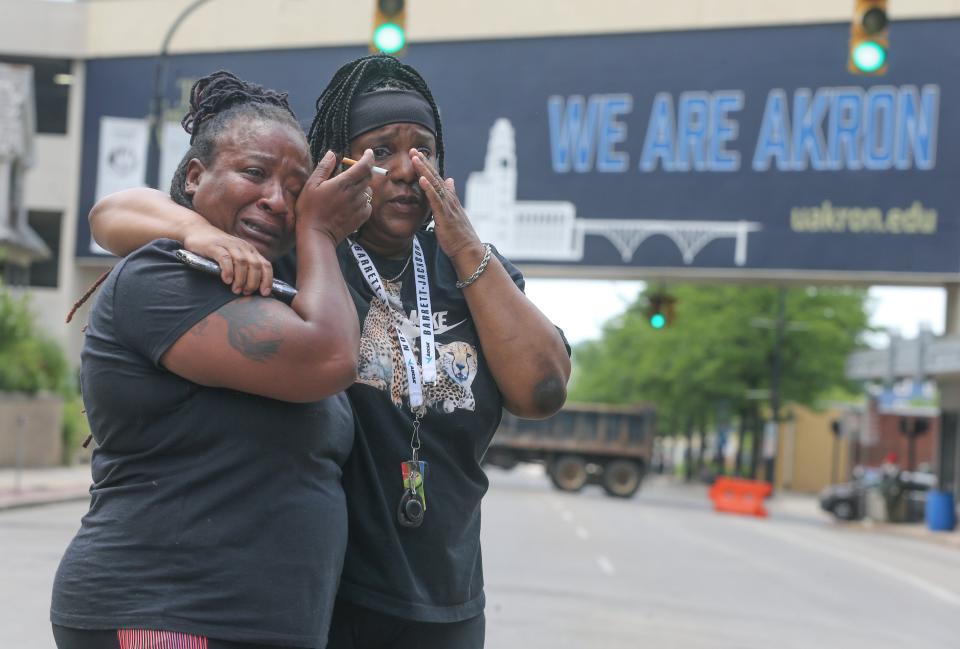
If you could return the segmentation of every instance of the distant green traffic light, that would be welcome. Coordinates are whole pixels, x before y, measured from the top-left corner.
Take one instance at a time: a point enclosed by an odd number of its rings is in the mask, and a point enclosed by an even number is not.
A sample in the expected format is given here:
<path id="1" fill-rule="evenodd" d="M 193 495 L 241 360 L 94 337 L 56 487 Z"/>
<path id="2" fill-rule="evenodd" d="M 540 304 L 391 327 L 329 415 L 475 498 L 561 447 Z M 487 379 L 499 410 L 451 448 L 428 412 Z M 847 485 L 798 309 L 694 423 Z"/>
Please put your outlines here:
<path id="1" fill-rule="evenodd" d="M 852 53 L 852 59 L 855 66 L 861 71 L 867 73 L 875 72 L 884 66 L 887 54 L 885 49 L 880 45 L 872 41 L 866 41 L 857 45 Z"/>
<path id="2" fill-rule="evenodd" d="M 377 27 L 373 35 L 373 41 L 374 45 L 378 50 L 388 54 L 392 54 L 398 52 L 404 48 L 405 44 L 405 34 L 403 29 L 398 25 L 394 23 L 385 23 Z"/>
<path id="3" fill-rule="evenodd" d="M 655 330 L 660 330 L 670 327 L 674 322 L 675 308 L 676 299 L 664 289 L 656 291 L 652 291 L 644 295 L 646 304 L 644 306 L 644 314 L 651 328 Z"/>

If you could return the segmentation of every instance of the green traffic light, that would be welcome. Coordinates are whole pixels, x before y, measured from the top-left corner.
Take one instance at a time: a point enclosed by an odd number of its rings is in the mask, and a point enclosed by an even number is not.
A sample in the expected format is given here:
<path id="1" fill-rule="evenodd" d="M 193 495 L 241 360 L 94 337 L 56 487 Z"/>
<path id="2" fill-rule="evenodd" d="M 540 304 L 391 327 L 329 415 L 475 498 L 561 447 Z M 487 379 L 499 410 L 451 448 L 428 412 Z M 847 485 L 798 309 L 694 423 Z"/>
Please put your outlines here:
<path id="1" fill-rule="evenodd" d="M 385 23 L 377 27 L 373 35 L 373 42 L 376 48 L 385 53 L 390 54 L 396 53 L 404 48 L 405 44 L 405 37 L 404 30 L 398 25 L 394 23 Z"/>
<path id="2" fill-rule="evenodd" d="M 650 318 L 650 325 L 655 329 L 662 329 L 666 324 L 666 320 L 665 316 L 661 313 L 654 313 Z"/>
<path id="3" fill-rule="evenodd" d="M 863 72 L 870 73 L 877 71 L 886 63 L 886 51 L 882 46 L 872 41 L 866 41 L 857 45 L 853 51 L 852 58 L 854 65 Z"/>

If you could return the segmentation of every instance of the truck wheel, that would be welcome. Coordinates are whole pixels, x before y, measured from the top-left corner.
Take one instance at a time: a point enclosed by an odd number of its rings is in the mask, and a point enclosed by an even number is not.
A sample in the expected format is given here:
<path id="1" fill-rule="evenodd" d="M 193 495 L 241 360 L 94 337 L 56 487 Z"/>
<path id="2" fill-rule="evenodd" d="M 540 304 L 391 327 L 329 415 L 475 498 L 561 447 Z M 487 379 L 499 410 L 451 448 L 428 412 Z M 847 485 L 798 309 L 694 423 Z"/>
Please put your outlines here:
<path id="1" fill-rule="evenodd" d="M 611 496 L 623 498 L 630 498 L 638 489 L 642 479 L 642 471 L 640 465 L 632 460 L 612 460 L 604 466 L 602 485 L 606 493 Z"/>
<path id="2" fill-rule="evenodd" d="M 580 491 L 586 483 L 588 478 L 585 461 L 581 458 L 577 456 L 567 455 L 559 458 L 554 462 L 549 474 L 554 486 L 563 491 L 574 492 Z"/>

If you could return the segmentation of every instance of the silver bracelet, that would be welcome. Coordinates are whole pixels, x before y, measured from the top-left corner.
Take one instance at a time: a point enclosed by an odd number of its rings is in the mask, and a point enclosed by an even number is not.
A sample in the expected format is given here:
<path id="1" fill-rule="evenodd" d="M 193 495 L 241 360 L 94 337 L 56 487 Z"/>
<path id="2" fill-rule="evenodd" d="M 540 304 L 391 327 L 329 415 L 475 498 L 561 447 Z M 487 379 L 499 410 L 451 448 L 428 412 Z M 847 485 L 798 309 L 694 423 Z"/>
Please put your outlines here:
<path id="1" fill-rule="evenodd" d="M 487 266 L 491 257 L 492 246 L 488 243 L 484 243 L 484 255 L 476 270 L 468 277 L 464 280 L 460 281 L 458 280 L 455 285 L 457 289 L 462 289 L 474 283 L 484 271 L 487 267 Z"/>

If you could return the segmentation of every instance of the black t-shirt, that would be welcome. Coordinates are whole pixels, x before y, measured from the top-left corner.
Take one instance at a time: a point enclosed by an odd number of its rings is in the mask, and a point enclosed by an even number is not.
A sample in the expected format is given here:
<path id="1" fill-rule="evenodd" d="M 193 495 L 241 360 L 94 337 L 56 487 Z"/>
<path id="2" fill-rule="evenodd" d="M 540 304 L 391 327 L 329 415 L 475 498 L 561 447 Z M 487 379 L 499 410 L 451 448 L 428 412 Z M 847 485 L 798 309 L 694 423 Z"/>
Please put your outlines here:
<path id="1" fill-rule="evenodd" d="M 178 263 L 172 253 L 181 244 L 159 239 L 119 262 L 101 289 L 91 312 L 82 358 L 81 381 L 88 418 L 98 444 L 92 462 L 91 507 L 62 560 L 55 580 L 51 616 L 55 624 L 82 629 L 144 628 L 174 630 L 227 640 L 295 646 L 323 646 L 346 545 L 346 515 L 340 468 L 350 451 L 354 427 L 349 405 L 343 394 L 310 404 L 293 404 L 231 390 L 202 387 L 163 369 L 158 360 L 177 339 L 202 319 L 236 297 L 217 277 L 207 276 Z"/>
<path id="2" fill-rule="evenodd" d="M 397 507 L 403 493 L 401 462 L 411 459 L 411 416 L 406 389 L 406 375 L 397 361 L 400 352 L 392 323 L 399 321 L 419 360 L 420 345 L 413 266 L 409 264 L 396 282 L 384 282 L 388 295 L 402 302 L 401 316 L 390 315 L 368 287 L 348 246 L 338 249 L 341 267 L 361 317 L 362 335 L 358 382 L 347 390 L 358 423 L 353 450 L 344 468 L 343 484 L 348 500 L 349 541 L 339 595 L 355 604 L 404 618 L 432 622 L 449 622 L 467 619 L 483 612 L 484 598 L 480 543 L 480 503 L 489 483 L 479 463 L 501 418 L 502 398 L 487 365 L 462 291 L 454 287 L 457 277 L 449 259 L 442 253 L 432 232 L 418 234 L 426 259 L 437 352 L 437 383 L 427 401 L 431 404 L 422 422 L 420 459 L 429 463 L 425 481 L 426 514 L 421 528 L 402 528 L 397 521 Z M 405 262 L 387 260 L 371 255 L 385 281 L 401 271 Z M 518 286 L 524 288 L 520 271 L 498 256 Z"/>

